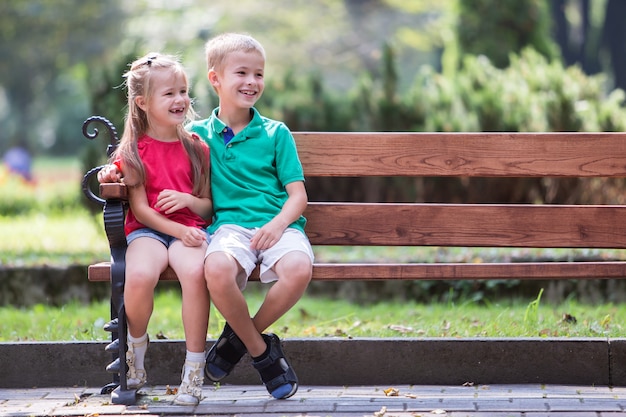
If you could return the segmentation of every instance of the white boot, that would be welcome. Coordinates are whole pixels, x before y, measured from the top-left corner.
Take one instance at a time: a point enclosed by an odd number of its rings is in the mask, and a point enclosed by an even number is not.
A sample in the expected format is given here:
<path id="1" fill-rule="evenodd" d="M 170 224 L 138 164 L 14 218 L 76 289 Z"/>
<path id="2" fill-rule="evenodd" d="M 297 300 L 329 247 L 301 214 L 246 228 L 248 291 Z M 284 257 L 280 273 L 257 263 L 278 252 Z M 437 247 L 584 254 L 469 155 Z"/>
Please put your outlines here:
<path id="1" fill-rule="evenodd" d="M 181 377 L 182 381 L 177 394 L 174 400 L 174 404 L 181 405 L 196 406 L 202 399 L 202 389 L 204 378 L 204 372 L 205 362 L 194 362 L 186 361 L 183 368 Z"/>
<path id="2" fill-rule="evenodd" d="M 127 342 L 128 349 L 126 355 L 126 363 L 128 367 L 127 376 L 127 388 L 136 390 L 142 387 L 147 381 L 147 375 L 145 370 L 142 365 L 138 368 L 136 365 L 137 362 L 143 363 L 143 359 L 145 356 L 149 342 L 148 337 L 144 342 L 136 343 Z M 140 356 L 141 361 L 137 361 L 138 356 Z"/>

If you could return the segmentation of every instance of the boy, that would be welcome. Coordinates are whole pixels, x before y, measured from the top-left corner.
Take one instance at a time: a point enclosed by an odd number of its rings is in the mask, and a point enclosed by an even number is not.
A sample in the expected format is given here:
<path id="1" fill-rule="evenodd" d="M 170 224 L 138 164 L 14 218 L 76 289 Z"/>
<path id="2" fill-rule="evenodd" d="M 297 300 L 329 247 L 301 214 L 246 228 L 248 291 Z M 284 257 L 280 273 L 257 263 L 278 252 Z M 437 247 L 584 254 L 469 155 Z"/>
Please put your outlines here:
<path id="1" fill-rule="evenodd" d="M 209 229 L 212 239 L 206 253 L 204 268 L 206 282 L 214 304 L 227 322 L 221 335 L 208 353 L 205 374 L 213 381 L 219 381 L 229 374 L 244 354 L 248 352 L 268 391 L 273 397 L 281 399 L 290 397 L 297 391 L 298 381 L 295 372 L 286 360 L 278 337 L 273 334 L 263 334 L 264 330 L 286 313 L 303 295 L 311 279 L 313 252 L 304 231 L 305 219 L 302 215 L 308 203 L 303 172 L 292 135 L 284 123 L 262 117 L 254 107 L 264 91 L 265 52 L 259 42 L 245 34 L 225 33 L 209 40 L 206 45 L 208 78 L 219 98 L 219 105 L 208 119 L 191 123 L 187 128 L 204 138 L 211 150 L 211 181 L 214 206 L 214 219 Z M 252 319 L 243 292 L 249 275 L 259 262 L 261 282 L 275 282 L 269 290 L 263 303 Z"/>

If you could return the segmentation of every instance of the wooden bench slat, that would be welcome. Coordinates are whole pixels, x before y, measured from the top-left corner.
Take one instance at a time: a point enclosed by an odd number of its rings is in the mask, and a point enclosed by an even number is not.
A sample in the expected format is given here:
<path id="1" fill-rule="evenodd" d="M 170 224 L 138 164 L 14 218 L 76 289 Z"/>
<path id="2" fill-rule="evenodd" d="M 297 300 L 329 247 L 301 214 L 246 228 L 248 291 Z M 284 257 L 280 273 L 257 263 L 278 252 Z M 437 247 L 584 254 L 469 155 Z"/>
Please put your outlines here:
<path id="1" fill-rule="evenodd" d="M 313 245 L 434 246 L 507 247 L 580 248 L 626 248 L 626 206 L 502 205 L 447 204 L 345 203 L 312 203 L 307 208 L 305 215 L 308 220 L 306 231 Z"/>
<path id="2" fill-rule="evenodd" d="M 325 281 L 360 280 L 455 280 L 466 279 L 473 280 L 496 279 L 616 279 L 626 278 L 626 262 L 541 262 L 507 263 L 422 263 L 406 264 L 402 263 L 380 264 L 346 263 L 325 263 L 315 264 L 313 270 L 313 279 Z M 89 266 L 89 281 L 110 281 L 110 263 L 104 262 Z M 161 276 L 161 280 L 172 281 L 177 279 L 173 271 L 169 267 Z M 258 269 L 251 276 L 252 281 L 258 281 Z"/>
<path id="3" fill-rule="evenodd" d="M 566 247 L 575 248 L 626 248 L 626 206 L 598 205 L 589 206 L 541 205 L 433 204 L 375 203 L 330 203 L 310 202 L 305 213 L 308 220 L 306 231 L 313 245 L 346 245 L 409 246 L 532 247 L 553 248 Z M 108 195 L 122 195 L 114 183 L 103 189 Z"/>
<path id="4" fill-rule="evenodd" d="M 458 133 L 343 132 L 339 133 L 295 132 L 294 136 L 306 176 L 432 176 L 515 177 L 559 177 L 563 176 L 584 177 L 626 177 L 626 133 L 576 133 L 572 132 L 546 133 L 488 133 L 482 132 Z"/>

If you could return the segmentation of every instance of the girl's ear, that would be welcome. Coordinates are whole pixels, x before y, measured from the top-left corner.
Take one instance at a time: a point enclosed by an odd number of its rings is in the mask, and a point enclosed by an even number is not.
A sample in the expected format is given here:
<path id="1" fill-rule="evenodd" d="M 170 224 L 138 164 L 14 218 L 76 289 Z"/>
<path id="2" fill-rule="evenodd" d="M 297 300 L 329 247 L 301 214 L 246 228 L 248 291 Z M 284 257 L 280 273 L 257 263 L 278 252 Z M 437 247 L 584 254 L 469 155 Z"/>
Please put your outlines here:
<path id="1" fill-rule="evenodd" d="M 145 112 L 146 112 L 147 105 L 146 107 L 146 101 L 144 97 L 145 96 L 137 96 L 135 99 L 135 103 L 139 108 Z"/>

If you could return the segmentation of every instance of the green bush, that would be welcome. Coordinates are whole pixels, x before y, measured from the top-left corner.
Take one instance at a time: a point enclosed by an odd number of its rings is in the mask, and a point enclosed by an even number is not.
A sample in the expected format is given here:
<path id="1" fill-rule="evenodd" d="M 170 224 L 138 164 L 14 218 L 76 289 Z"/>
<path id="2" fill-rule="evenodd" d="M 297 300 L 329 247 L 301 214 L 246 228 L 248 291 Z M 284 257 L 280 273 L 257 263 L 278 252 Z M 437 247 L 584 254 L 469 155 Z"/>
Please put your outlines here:
<path id="1" fill-rule="evenodd" d="M 607 95 L 605 89 L 605 79 L 603 75 L 587 76 L 577 67 L 564 68 L 559 62 L 550 61 L 529 47 L 519 55 L 511 55 L 509 67 L 499 70 L 484 56 L 466 56 L 459 72 L 451 79 L 435 73 L 429 68 L 422 69 L 417 76 L 412 88 L 403 99 L 403 105 L 413 109 L 416 116 L 414 120 L 423 121 L 423 125 L 413 125 L 411 130 L 426 131 L 504 131 L 517 132 L 568 131 L 626 131 L 626 111 L 624 107 L 624 92 L 618 89 Z"/>

